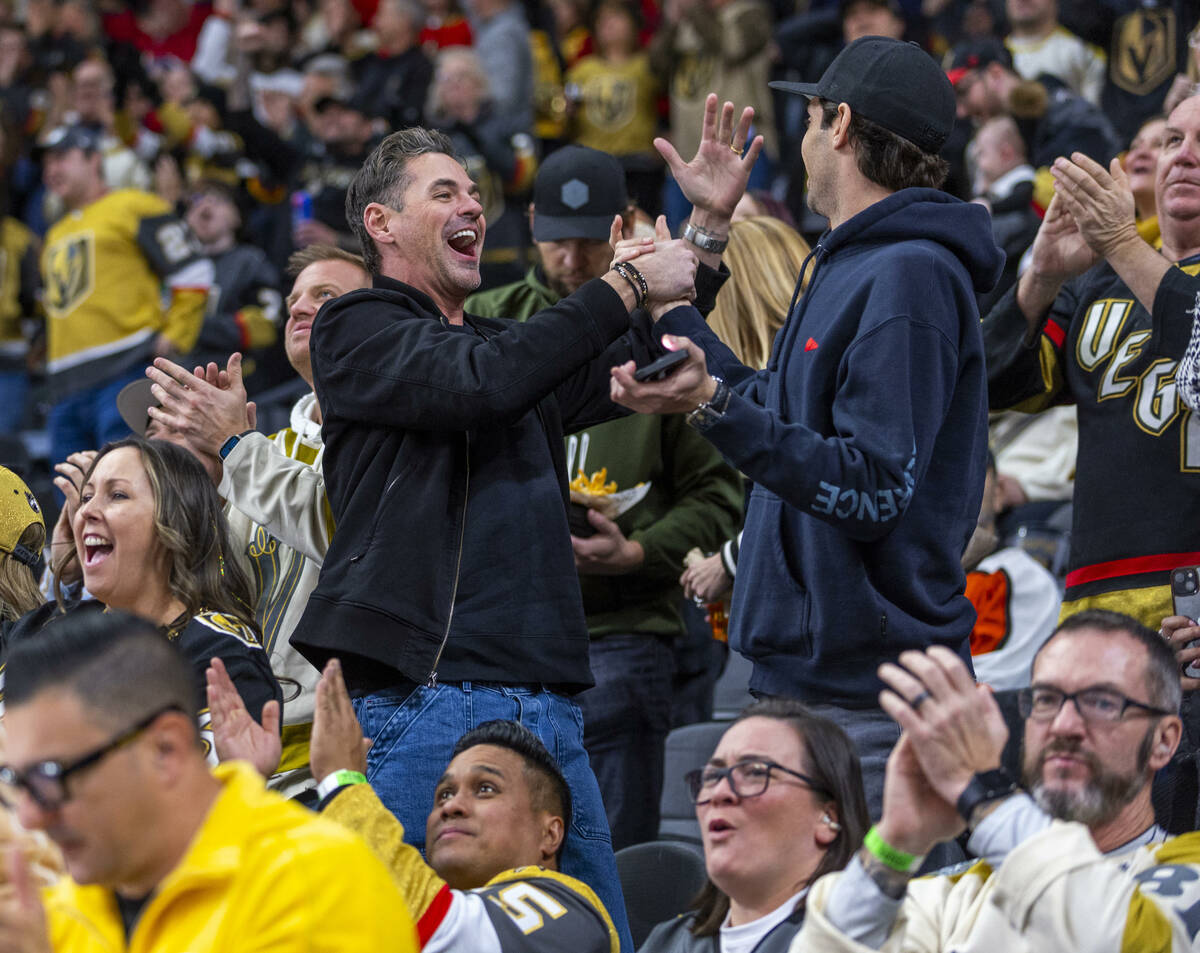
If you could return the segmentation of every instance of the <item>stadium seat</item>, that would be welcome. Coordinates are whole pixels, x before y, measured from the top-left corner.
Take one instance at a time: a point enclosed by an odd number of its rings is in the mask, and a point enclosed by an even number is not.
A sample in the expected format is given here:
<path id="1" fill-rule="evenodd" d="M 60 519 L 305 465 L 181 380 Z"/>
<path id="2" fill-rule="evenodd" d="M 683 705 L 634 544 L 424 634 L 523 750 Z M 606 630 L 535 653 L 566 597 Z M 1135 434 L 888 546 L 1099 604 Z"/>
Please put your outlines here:
<path id="1" fill-rule="evenodd" d="M 655 926 L 684 912 L 706 881 L 706 873 L 703 855 L 695 848 L 676 842 L 655 841 L 630 846 L 616 852 L 616 861 L 635 949 L 640 947 Z"/>
<path id="2" fill-rule="evenodd" d="M 755 700 L 749 693 L 748 687 L 754 664 L 749 659 L 738 652 L 730 649 L 724 669 L 715 684 L 713 718 L 717 721 L 731 721 L 746 707 Z"/>
<path id="3" fill-rule="evenodd" d="M 684 779 L 687 772 L 704 764 L 713 753 L 721 736 L 728 727 L 728 722 L 704 722 L 672 730 L 665 741 L 663 792 L 660 803 L 661 815 L 658 838 L 665 841 L 681 841 L 698 847 L 701 842 L 699 825 L 695 816 L 694 804 Z"/>

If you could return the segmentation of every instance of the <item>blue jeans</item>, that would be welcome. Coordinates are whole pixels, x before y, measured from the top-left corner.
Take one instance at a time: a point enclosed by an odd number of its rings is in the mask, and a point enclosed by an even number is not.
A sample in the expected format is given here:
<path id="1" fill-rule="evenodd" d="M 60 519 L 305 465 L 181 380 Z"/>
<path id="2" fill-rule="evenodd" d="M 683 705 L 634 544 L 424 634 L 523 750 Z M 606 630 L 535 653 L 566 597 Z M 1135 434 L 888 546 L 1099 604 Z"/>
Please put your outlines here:
<path id="1" fill-rule="evenodd" d="M 452 748 L 462 735 L 486 721 L 496 719 L 517 721 L 537 735 L 561 766 L 572 795 L 572 821 L 562 858 L 562 871 L 587 883 L 604 903 L 620 936 L 622 952 L 632 953 L 633 946 L 601 796 L 583 745 L 583 718 L 576 704 L 566 697 L 534 687 L 463 682 L 419 687 L 410 693 L 385 689 L 352 698 L 354 709 L 366 736 L 374 740 L 368 755 L 368 779 L 381 800 L 404 825 L 406 842 L 423 851 L 426 821 L 432 807 L 436 784 L 449 762 Z"/>
<path id="2" fill-rule="evenodd" d="M 62 462 L 72 453 L 82 450 L 98 449 L 106 443 L 132 434 L 116 408 L 116 396 L 130 382 L 144 377 L 144 368 L 139 364 L 109 381 L 95 387 L 71 395 L 59 401 L 51 408 L 48 418 L 51 465 Z"/>
<path id="3" fill-rule="evenodd" d="M 615 850 L 656 839 L 659 825 L 665 739 L 670 729 L 673 665 L 672 647 L 659 638 L 643 635 L 612 635 L 590 642 L 590 664 L 596 684 L 576 698 L 584 719 L 584 743 L 602 795 Z"/>

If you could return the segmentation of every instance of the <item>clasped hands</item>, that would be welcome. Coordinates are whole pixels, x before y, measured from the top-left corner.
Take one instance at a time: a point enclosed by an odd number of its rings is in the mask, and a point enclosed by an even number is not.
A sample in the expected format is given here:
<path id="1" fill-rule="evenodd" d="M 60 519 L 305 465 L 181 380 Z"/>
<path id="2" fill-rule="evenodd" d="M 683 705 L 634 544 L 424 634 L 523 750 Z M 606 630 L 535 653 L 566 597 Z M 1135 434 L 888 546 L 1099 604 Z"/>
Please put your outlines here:
<path id="1" fill-rule="evenodd" d="M 940 645 L 921 651 L 906 651 L 899 656 L 898 664 L 884 663 L 877 673 L 887 687 L 880 695 L 880 705 L 904 730 L 887 764 L 879 835 L 889 844 L 912 855 L 923 856 L 937 843 L 951 839 L 966 827 L 957 811 L 956 802 L 976 773 L 998 769 L 1009 732 L 989 686 L 976 684 L 965 664 L 955 653 Z"/>

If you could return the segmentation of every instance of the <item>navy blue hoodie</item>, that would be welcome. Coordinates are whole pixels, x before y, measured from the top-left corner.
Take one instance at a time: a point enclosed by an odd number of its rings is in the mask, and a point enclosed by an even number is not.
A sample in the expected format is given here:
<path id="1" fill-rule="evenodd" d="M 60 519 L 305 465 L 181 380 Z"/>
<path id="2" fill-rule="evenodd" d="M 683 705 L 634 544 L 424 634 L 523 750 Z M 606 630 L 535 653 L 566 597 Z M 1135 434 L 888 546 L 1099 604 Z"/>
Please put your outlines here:
<path id="1" fill-rule="evenodd" d="M 976 614 L 965 596 L 960 557 L 977 519 L 984 481 L 987 440 L 986 380 L 976 294 L 992 288 L 1004 263 L 984 209 L 929 189 L 904 189 L 874 204 L 823 237 L 813 251 L 811 283 L 778 335 L 767 369 L 756 373 L 740 364 L 690 309 L 675 309 L 658 324 L 662 331 L 691 336 L 707 351 L 709 370 L 734 388 L 726 413 L 705 434 L 753 483 L 731 609 L 731 645 L 754 661 L 753 690 L 854 707 L 877 706 L 877 665 L 907 649 L 943 644 L 969 660 L 968 639 Z"/>

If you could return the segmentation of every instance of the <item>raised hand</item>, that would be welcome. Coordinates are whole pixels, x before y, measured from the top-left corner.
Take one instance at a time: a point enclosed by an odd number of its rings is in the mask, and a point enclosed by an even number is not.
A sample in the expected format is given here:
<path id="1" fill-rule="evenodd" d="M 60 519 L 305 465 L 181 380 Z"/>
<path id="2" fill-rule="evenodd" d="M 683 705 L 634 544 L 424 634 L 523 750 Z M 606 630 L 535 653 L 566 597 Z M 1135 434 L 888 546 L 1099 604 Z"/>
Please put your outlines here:
<path id="1" fill-rule="evenodd" d="M 879 834 L 886 843 L 911 854 L 922 856 L 938 843 L 949 840 L 962 831 L 966 825 L 957 813 L 955 804 L 946 801 L 925 776 L 909 735 L 904 732 L 890 755 L 886 767 L 881 818 L 878 827 Z"/>
<path id="2" fill-rule="evenodd" d="M 1032 248 L 1029 272 L 1042 280 L 1052 280 L 1061 283 L 1086 271 L 1095 264 L 1099 256 L 1088 245 L 1076 222 L 1067 209 L 1066 204 L 1061 195 L 1055 194 L 1035 238 Z"/>
<path id="3" fill-rule="evenodd" d="M 880 694 L 880 705 L 902 728 L 910 738 L 917 759 L 930 785 L 944 801 L 954 805 L 974 774 L 999 768 L 1009 729 L 989 688 L 977 685 L 961 659 L 953 652 L 941 646 L 934 646 L 924 651 L 906 651 L 899 656 L 899 664 L 886 663 L 879 668 L 878 675 L 888 688 Z"/>
<path id="4" fill-rule="evenodd" d="M 262 725 L 258 724 L 250 714 L 221 660 L 213 657 L 206 672 L 206 691 L 216 754 L 220 761 L 233 760 L 249 761 L 264 777 L 270 777 L 278 768 L 282 753 L 280 726 L 281 715 L 279 703 L 275 700 L 267 701 L 262 710 Z"/>
<path id="5" fill-rule="evenodd" d="M 1101 256 L 1107 256 L 1124 241 L 1143 241 L 1136 229 L 1134 198 L 1125 172 L 1118 158 L 1113 159 L 1108 170 L 1084 154 L 1077 152 L 1069 159 L 1062 157 L 1055 160 L 1051 169 L 1055 182 L 1057 196 L 1092 251 Z"/>
<path id="6" fill-rule="evenodd" d="M 84 480 L 98 452 L 90 449 L 70 454 L 65 462 L 56 464 L 54 468 L 57 475 L 52 482 L 64 494 L 64 503 L 52 533 L 50 567 L 61 583 L 69 585 L 78 582 L 82 577 L 82 568 L 78 558 L 68 565 L 64 561 L 67 554 L 73 551 L 74 544 L 73 531 L 73 519 L 78 508 Z"/>
<path id="7" fill-rule="evenodd" d="M 313 727 L 310 745 L 310 765 L 314 778 L 319 782 L 337 770 L 352 770 L 365 774 L 370 740 L 364 738 L 361 727 L 355 715 L 343 678 L 340 663 L 337 659 L 329 659 L 317 684 Z"/>
<path id="8" fill-rule="evenodd" d="M 700 144 L 694 157 L 688 162 L 684 161 L 670 142 L 663 138 L 655 138 L 654 145 L 667 163 L 672 175 L 685 196 L 697 209 L 728 220 L 745 190 L 753 166 L 763 147 L 763 137 L 759 135 L 743 150 L 753 121 L 754 109 L 746 106 L 735 126 L 733 102 L 725 102 L 718 111 L 718 96 L 712 92 L 706 99 Z"/>
<path id="9" fill-rule="evenodd" d="M 229 359 L 226 371 L 218 373 L 219 384 L 210 383 L 211 374 L 198 375 L 165 358 L 157 358 L 145 373 L 153 382 L 152 393 L 162 406 L 148 408 L 149 417 L 179 434 L 194 449 L 215 457 L 227 438 L 253 428 L 253 420 L 242 378 L 242 356 L 236 352 Z M 228 380 L 228 386 L 222 386 L 222 380 Z"/>

